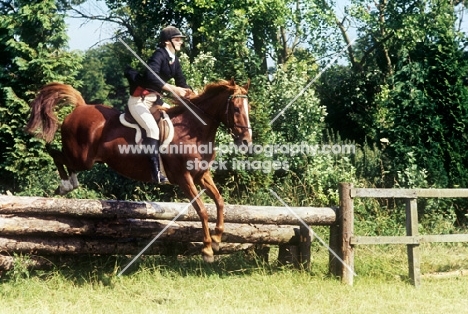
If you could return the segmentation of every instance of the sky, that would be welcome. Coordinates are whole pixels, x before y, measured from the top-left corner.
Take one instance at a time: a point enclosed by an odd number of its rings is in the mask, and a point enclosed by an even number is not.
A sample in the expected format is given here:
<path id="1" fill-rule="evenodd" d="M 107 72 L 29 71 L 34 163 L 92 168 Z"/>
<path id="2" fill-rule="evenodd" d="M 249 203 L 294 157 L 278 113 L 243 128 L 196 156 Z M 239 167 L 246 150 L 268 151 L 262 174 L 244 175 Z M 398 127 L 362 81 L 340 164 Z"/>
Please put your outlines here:
<path id="1" fill-rule="evenodd" d="M 86 50 L 96 45 L 103 43 L 112 37 L 114 33 L 114 27 L 113 23 L 68 17 L 65 20 L 68 26 L 69 46 L 69 50 Z M 82 12 L 89 14 L 103 15 L 107 13 L 108 9 L 106 5 L 103 1 L 89 0 L 79 7 Z"/>
<path id="2" fill-rule="evenodd" d="M 84 23 L 82 19 L 68 18 L 67 17 L 66 22 L 68 24 L 69 48 L 71 50 L 82 50 L 84 51 L 94 46 L 99 44 L 104 43 L 112 37 L 113 33 L 113 27 L 111 23 L 105 23 L 98 21 L 88 21 Z"/>

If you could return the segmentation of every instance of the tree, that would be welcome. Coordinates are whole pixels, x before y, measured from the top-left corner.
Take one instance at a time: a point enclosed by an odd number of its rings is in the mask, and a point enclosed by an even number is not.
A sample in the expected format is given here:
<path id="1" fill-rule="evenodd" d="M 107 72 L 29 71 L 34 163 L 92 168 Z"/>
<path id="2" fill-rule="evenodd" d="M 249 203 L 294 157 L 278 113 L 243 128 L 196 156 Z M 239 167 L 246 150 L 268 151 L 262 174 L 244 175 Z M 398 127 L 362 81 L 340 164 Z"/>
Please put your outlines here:
<path id="1" fill-rule="evenodd" d="M 128 100 L 129 91 L 127 82 L 124 76 L 124 70 L 126 66 L 132 64 L 132 59 L 133 55 L 129 54 L 127 50 L 122 48 L 121 42 L 115 42 L 102 45 L 88 50 L 84 53 L 83 66 L 79 72 L 77 78 L 82 82 L 82 86 L 78 88 L 87 103 L 104 103 L 123 110 Z"/>
<path id="2" fill-rule="evenodd" d="M 32 99 L 35 93 L 42 85 L 55 81 L 59 81 L 76 84 L 74 77 L 80 66 L 80 57 L 73 53 L 65 51 L 67 40 L 65 29 L 64 15 L 58 11 L 55 1 L 17 1 L 1 2 L 0 7 L 0 50 L 2 54 L 0 72 L 0 132 L 0 142 L 4 148 L 0 156 L 0 178 L 2 178 L 2 189 L 7 189 L 21 190 L 27 186 L 30 174 L 50 170 L 46 165 L 52 164 L 50 158 L 45 154 L 43 144 L 25 134 L 23 130 L 28 118 L 29 108 L 28 104 Z"/>
<path id="3" fill-rule="evenodd" d="M 233 76 L 242 79 L 260 74 L 264 76 L 268 68 L 268 58 L 277 64 L 284 64 L 298 50 L 308 46 L 316 54 L 323 54 L 325 49 L 330 44 L 323 44 L 325 39 L 330 39 L 330 31 L 325 28 L 333 22 L 330 17 L 329 5 L 325 8 L 326 2 L 321 1 L 313 2 L 301 0 L 265 0 L 253 2 L 233 1 L 196 0 L 188 3 L 182 0 L 172 1 L 151 0 L 145 1 L 132 0 L 128 1 L 114 0 L 105 0 L 111 11 L 106 15 L 96 15 L 82 11 L 76 6 L 69 7 L 77 17 L 109 21 L 120 25 L 116 36 L 131 43 L 137 53 L 143 57 L 149 55 L 157 40 L 156 36 L 162 28 L 170 24 L 180 28 L 189 36 L 189 41 L 186 45 L 186 52 L 192 62 L 199 53 L 211 53 L 218 61 L 217 70 L 221 78 L 229 78 Z"/>
<path id="4" fill-rule="evenodd" d="M 411 49 L 404 47 L 399 50 L 400 60 L 395 66 L 394 87 L 389 93 L 385 103 L 388 112 L 387 117 L 389 121 L 388 127 L 382 129 L 383 134 L 389 137 L 391 144 L 388 152 L 393 154 L 395 164 L 392 169 L 400 170 L 410 162 L 410 156 L 414 155 L 419 168 L 428 170 L 428 184 L 447 187 L 468 186 L 468 161 L 465 156 L 468 146 L 468 91 L 464 83 L 468 67 L 468 60 L 461 46 L 463 39 L 454 29 L 455 18 L 453 14 L 453 5 L 434 3 L 426 9 L 426 14 L 419 16 L 413 23 L 419 25 L 421 31 L 417 33 L 409 29 L 403 34 L 417 40 Z"/>

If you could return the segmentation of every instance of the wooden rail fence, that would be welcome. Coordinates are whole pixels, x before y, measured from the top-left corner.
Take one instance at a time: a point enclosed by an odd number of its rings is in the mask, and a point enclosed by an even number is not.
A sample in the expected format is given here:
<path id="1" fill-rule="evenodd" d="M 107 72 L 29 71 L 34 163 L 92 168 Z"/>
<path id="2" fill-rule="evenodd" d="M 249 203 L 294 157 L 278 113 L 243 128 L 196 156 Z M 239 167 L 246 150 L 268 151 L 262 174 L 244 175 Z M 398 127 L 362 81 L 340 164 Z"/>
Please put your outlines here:
<path id="1" fill-rule="evenodd" d="M 354 258 L 353 247 L 357 245 L 382 244 L 406 244 L 407 246 L 409 277 L 413 285 L 417 287 L 421 285 L 421 278 L 420 265 L 421 261 L 419 244 L 431 242 L 468 242 L 468 234 L 430 235 L 422 235 L 418 234 L 418 221 L 417 198 L 468 198 L 468 189 L 383 189 L 361 188 L 354 188 L 352 184 L 346 183 L 339 184 L 340 196 L 340 207 L 345 209 L 345 217 L 340 218 L 344 224 L 342 232 L 344 238 L 342 242 L 343 246 L 341 253 L 344 260 L 354 269 Z M 354 207 L 353 198 L 388 198 L 405 199 L 406 205 L 406 236 L 355 236 L 353 215 Z M 343 268 L 341 274 L 343 281 L 351 285 L 353 284 L 353 274 L 348 268 Z"/>

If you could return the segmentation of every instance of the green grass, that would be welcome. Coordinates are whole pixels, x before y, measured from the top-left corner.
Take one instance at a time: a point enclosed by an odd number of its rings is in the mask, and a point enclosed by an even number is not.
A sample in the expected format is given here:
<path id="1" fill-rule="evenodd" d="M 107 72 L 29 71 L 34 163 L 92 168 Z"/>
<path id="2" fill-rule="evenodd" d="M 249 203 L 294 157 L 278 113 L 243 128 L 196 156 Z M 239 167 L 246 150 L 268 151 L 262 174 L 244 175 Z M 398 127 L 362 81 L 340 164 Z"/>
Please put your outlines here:
<path id="1" fill-rule="evenodd" d="M 240 253 L 221 257 L 211 265 L 204 264 L 199 256 L 181 258 L 156 256 L 142 258 L 123 275 L 119 277 L 115 275 L 130 261 L 130 257 L 83 257 L 57 262 L 57 266 L 50 270 L 29 271 L 17 263 L 17 269 L 4 274 L 0 283 L 0 313 L 114 313 L 289 313 L 297 312 L 318 313 L 393 313 L 464 313 L 468 307 L 468 276 L 451 277 L 443 279 L 423 278 L 421 287 L 417 289 L 409 284 L 407 276 L 406 250 L 404 246 L 363 246 L 356 249 L 355 268 L 357 275 L 352 288 L 327 275 L 328 253 L 315 242 L 313 248 L 313 264 L 310 271 L 298 271 L 286 266 L 278 266 L 275 261 L 277 250 L 272 247 L 269 264 L 263 264 L 250 256 Z M 422 273 L 468 269 L 468 246 L 464 245 L 449 245 L 434 244 L 422 246 Z"/>

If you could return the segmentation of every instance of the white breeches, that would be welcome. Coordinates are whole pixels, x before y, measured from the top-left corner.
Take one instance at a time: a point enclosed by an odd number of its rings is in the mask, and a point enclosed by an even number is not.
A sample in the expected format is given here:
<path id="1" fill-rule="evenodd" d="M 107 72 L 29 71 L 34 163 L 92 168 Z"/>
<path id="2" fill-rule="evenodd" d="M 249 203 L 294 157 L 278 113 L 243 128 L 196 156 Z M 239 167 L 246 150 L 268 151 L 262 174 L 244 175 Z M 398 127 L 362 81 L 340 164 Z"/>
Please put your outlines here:
<path id="1" fill-rule="evenodd" d="M 143 98 L 139 97 L 130 96 L 128 102 L 128 107 L 130 112 L 133 117 L 143 129 L 145 129 L 147 137 L 159 140 L 159 129 L 157 124 L 153 116 L 149 110 L 153 104 L 157 99 L 157 95 L 153 93 L 150 93 Z"/>

